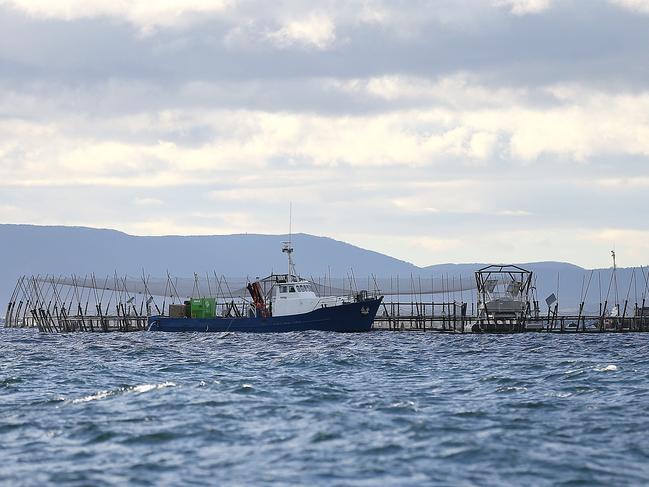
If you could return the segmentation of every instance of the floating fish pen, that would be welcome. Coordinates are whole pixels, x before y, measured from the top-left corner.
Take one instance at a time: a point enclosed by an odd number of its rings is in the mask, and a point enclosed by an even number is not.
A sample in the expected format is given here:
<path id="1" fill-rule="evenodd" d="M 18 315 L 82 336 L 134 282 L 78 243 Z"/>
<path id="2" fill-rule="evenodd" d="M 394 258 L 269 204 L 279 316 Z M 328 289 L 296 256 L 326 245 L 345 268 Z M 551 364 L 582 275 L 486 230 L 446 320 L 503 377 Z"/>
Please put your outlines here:
<path id="1" fill-rule="evenodd" d="M 469 302 L 455 300 L 444 302 L 433 302 L 435 293 L 430 295 L 431 301 L 426 302 L 421 299 L 413 302 L 383 302 L 383 312 L 378 314 L 375 320 L 375 328 L 391 330 L 432 331 L 456 333 L 510 333 L 529 332 L 588 333 L 615 332 L 649 332 L 649 307 L 645 305 L 649 287 L 649 277 L 642 269 L 643 289 L 640 302 L 630 303 L 631 286 L 635 281 L 635 271 L 629 285 L 626 298 L 620 305 L 617 296 L 617 282 L 614 270 L 608 289 L 606 299 L 600 303 L 598 312 L 586 312 L 586 299 L 594 274 L 592 270 L 582 294 L 577 313 L 559 313 L 557 296 L 553 293 L 545 299 L 548 314 L 542 313 L 537 295 L 532 272 L 515 265 L 490 265 L 475 272 L 476 301 L 470 303 L 471 309 L 468 313 Z M 611 307 L 608 298 L 615 288 L 615 303 Z"/>
<path id="2" fill-rule="evenodd" d="M 488 319 L 477 316 L 464 314 L 466 303 L 433 303 L 391 302 L 385 304 L 385 309 L 375 317 L 374 329 L 396 331 L 410 331 L 456 333 L 509 333 L 532 332 L 578 333 L 621 332 L 649 332 L 649 308 L 636 308 L 627 315 L 612 317 L 608 315 L 586 314 L 558 314 L 554 312 L 536 317 L 528 316 L 518 320 L 507 317 L 494 316 Z M 420 313 L 411 314 L 403 311 L 412 307 L 419 308 Z"/>
<path id="3" fill-rule="evenodd" d="M 424 279 L 420 277 L 368 278 L 359 287 L 352 271 L 346 278 L 333 279 L 329 276 L 308 280 L 310 288 L 321 296 L 338 296 L 357 299 L 369 290 L 372 295 L 383 295 L 384 299 L 374 320 L 374 328 L 379 330 L 454 333 L 516 333 L 533 331 L 566 333 L 649 332 L 649 308 L 646 304 L 648 277 L 643 273 L 643 291 L 639 302 L 630 303 L 630 286 L 625 300 L 619 304 L 616 292 L 613 306 L 608 301 L 610 292 L 618 282 L 609 282 L 609 293 L 596 309 L 586 306 L 586 298 L 593 276 L 592 271 L 577 311 L 572 313 L 560 313 L 557 296 L 553 293 L 544 300 L 548 312 L 541 311 L 532 272 L 512 264 L 481 268 L 471 277 L 443 277 Z M 23 276 L 18 280 L 6 310 L 4 326 L 8 328 L 34 327 L 43 332 L 127 332 L 148 330 L 150 316 L 202 318 L 214 316 L 240 318 L 257 312 L 255 300 L 249 293 L 249 280 L 228 278 L 214 274 L 181 279 L 168 275 L 164 278 L 117 276 L 98 278 L 94 275 L 81 276 Z M 273 276 L 259 280 L 261 294 L 268 294 Z"/>
<path id="4" fill-rule="evenodd" d="M 84 279 L 43 276 L 23 276 L 18 280 L 5 314 L 5 327 L 14 328 L 36 327 L 43 332 L 98 332 L 119 331 L 124 332 L 145 330 L 147 325 L 147 317 L 151 312 L 152 301 L 139 294 L 125 294 L 120 290 L 119 279 L 115 278 L 113 289 L 107 292 L 107 278 L 103 283 L 99 283 L 92 277 Z"/>

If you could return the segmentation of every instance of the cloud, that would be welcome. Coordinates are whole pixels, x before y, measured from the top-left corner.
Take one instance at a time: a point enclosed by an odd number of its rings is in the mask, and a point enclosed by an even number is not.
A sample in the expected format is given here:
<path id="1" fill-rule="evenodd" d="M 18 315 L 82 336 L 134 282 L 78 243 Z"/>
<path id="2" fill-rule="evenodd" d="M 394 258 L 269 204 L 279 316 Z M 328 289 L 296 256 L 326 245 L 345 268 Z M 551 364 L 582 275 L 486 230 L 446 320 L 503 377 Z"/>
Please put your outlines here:
<path id="1" fill-rule="evenodd" d="M 192 15 L 194 21 L 198 20 L 200 15 L 211 14 L 220 14 L 226 11 L 234 2 L 229 0 L 184 0 L 180 2 L 172 0 L 158 0 L 154 2 L 143 0 L 62 0 L 58 1 L 38 0 L 5 0 L 4 3 L 37 18 L 44 18 L 61 19 L 70 21 L 87 18 L 106 17 L 123 19 L 139 27 L 144 34 L 157 27 L 170 27 L 187 25 Z"/>
<path id="2" fill-rule="evenodd" d="M 331 79 L 326 81 L 332 88 L 355 97 L 363 96 L 375 100 L 381 100 L 389 103 L 393 106 L 421 106 L 421 104 L 460 108 L 476 106 L 502 106 L 508 103 L 526 102 L 529 94 L 525 89 L 497 86 L 486 86 L 481 83 L 479 78 L 466 73 L 456 73 L 448 76 L 440 76 L 432 79 L 416 76 L 393 75 L 342 80 Z"/>
<path id="3" fill-rule="evenodd" d="M 633 11 L 646 14 L 649 14 L 649 0 L 610 0 L 611 3 L 627 9 Z"/>
<path id="4" fill-rule="evenodd" d="M 336 39 L 335 30 L 335 25 L 331 18 L 323 14 L 315 14 L 315 13 L 304 19 L 296 19 L 285 21 L 281 28 L 268 34 L 268 38 L 276 45 L 281 48 L 296 45 L 302 45 L 319 49 L 325 49 L 331 46 Z"/>
<path id="5" fill-rule="evenodd" d="M 495 3 L 496 6 L 509 8 L 512 14 L 519 16 L 532 14 L 536 14 L 548 9 L 551 5 L 553 0 L 496 0 Z"/>
<path id="6" fill-rule="evenodd" d="M 636 176 L 622 177 L 613 177 L 598 179 L 588 183 L 593 183 L 604 188 L 625 190 L 629 188 L 649 188 L 649 177 L 634 175 Z"/>
<path id="7" fill-rule="evenodd" d="M 394 106 L 378 113 L 332 114 L 196 107 L 95 117 L 65 113 L 66 101 L 50 100 L 52 107 L 13 103 L 14 95 L 0 105 L 24 111 L 0 122 L 0 155 L 3 162 L 0 172 L 6 184 L 39 184 L 48 183 L 170 185 L 216 179 L 218 173 L 234 167 L 247 171 L 278 167 L 436 167 L 450 162 L 470 170 L 477 164 L 493 165 L 498 160 L 525 165 L 549 156 L 564 158 L 586 165 L 594 157 L 649 156 L 649 93 L 614 95 L 599 91 L 579 89 L 570 85 L 549 87 L 546 92 L 556 100 L 552 106 L 537 106 L 515 91 L 495 93 L 496 105 L 487 88 L 472 84 L 456 85 L 450 96 L 459 100 L 449 106 L 443 99 L 443 87 L 451 83 L 443 80 L 419 94 L 419 108 Z M 356 82 L 352 96 L 376 96 L 375 82 L 371 79 Z M 412 96 L 407 82 L 405 89 L 390 87 L 391 103 Z M 343 83 L 341 90 L 348 94 L 348 86 Z M 102 96 L 89 94 L 90 99 Z"/>
<path id="8" fill-rule="evenodd" d="M 137 197 L 134 202 L 136 205 L 147 206 L 156 206 L 163 205 L 164 203 L 161 199 L 155 198 Z"/>

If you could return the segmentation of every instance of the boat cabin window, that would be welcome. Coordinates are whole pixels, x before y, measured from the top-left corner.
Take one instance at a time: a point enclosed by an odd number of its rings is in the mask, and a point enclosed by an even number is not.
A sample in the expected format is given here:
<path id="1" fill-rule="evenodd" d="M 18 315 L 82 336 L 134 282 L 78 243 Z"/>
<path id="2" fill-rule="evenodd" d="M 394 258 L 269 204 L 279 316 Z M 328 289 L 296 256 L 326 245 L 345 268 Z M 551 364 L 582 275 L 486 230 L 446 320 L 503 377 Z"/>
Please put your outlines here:
<path id="1" fill-rule="evenodd" d="M 287 293 L 304 292 L 308 292 L 312 291 L 312 289 L 311 285 L 307 284 L 306 285 L 300 284 L 295 284 L 297 285 L 285 286 L 281 286 L 280 289 L 280 293 Z"/>
<path id="2" fill-rule="evenodd" d="M 306 284 L 307 285 L 299 284 L 295 286 L 298 292 L 308 292 L 312 290 L 310 285 Z"/>

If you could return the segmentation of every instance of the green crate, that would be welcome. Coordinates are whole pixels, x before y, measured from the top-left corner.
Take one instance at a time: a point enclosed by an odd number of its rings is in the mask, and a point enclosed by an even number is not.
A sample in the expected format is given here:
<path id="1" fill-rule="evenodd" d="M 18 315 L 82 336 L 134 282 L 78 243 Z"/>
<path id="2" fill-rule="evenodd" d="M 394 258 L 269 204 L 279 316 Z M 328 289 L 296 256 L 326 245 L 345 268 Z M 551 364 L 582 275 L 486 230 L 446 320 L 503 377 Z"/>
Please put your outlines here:
<path id="1" fill-rule="evenodd" d="M 216 302 L 215 298 L 192 298 L 190 302 L 190 312 L 192 318 L 214 318 L 216 315 Z"/>

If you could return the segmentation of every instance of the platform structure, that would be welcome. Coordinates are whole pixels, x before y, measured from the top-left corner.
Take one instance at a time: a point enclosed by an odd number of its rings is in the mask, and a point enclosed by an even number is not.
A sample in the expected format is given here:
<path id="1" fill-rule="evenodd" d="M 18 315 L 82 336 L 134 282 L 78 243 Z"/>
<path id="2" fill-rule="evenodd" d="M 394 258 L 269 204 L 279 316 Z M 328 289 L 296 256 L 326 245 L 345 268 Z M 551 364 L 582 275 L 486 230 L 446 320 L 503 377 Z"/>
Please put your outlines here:
<path id="1" fill-rule="evenodd" d="M 530 310 L 535 309 L 538 318 L 538 303 L 534 298 L 532 291 L 532 272 L 515 265 L 490 265 L 475 271 L 478 299 L 478 315 L 475 325 L 476 331 L 489 332 L 497 332 L 501 331 L 518 332 L 525 330 L 525 324 L 532 318 Z"/>

